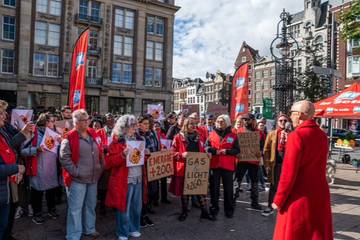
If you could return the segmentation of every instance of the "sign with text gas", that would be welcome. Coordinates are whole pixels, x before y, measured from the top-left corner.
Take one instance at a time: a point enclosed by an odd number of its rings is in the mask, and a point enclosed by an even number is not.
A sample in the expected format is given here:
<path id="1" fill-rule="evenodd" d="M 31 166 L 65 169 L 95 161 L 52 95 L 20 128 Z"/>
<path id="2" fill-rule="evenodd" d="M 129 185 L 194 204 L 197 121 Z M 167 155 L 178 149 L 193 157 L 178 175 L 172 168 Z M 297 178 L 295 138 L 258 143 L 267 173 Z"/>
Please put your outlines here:
<path id="1" fill-rule="evenodd" d="M 184 183 L 184 190 L 183 195 L 206 195 L 208 190 L 208 183 L 209 173 L 210 161 L 206 153 L 202 153 L 188 152 L 188 156 L 186 158 L 185 176 Z"/>
<path id="2" fill-rule="evenodd" d="M 151 154 L 147 161 L 147 166 L 148 180 L 149 182 L 173 175 L 174 173 L 173 155 L 173 151 L 169 150 L 165 150 L 163 151 L 157 152 L 151 153 Z"/>

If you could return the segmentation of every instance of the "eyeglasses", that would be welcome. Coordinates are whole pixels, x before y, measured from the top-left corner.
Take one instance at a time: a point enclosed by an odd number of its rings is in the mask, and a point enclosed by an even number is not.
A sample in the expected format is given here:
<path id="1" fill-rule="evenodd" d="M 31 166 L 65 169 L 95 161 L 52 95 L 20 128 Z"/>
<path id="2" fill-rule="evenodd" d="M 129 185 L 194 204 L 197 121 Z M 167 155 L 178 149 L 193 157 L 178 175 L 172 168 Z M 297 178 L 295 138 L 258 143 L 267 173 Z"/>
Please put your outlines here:
<path id="1" fill-rule="evenodd" d="M 250 121 L 250 119 L 248 118 L 242 118 L 243 121 Z"/>
<path id="2" fill-rule="evenodd" d="M 85 122 L 89 121 L 89 118 L 85 119 L 77 120 L 80 122 Z"/>
<path id="3" fill-rule="evenodd" d="M 280 122 L 285 122 L 286 124 L 287 120 L 285 119 L 281 119 L 283 120 L 277 120 Z"/>

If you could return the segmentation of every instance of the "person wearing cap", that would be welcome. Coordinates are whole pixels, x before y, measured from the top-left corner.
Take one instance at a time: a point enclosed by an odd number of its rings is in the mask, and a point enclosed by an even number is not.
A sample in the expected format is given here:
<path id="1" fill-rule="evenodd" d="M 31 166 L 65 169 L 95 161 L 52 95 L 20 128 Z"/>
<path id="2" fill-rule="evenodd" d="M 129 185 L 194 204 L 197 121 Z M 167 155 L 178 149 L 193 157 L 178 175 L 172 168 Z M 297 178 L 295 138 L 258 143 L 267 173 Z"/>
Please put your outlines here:
<path id="1" fill-rule="evenodd" d="M 167 139 L 172 140 L 174 139 L 175 135 L 177 135 L 181 130 L 183 124 L 186 117 L 184 113 L 179 113 L 177 117 L 177 121 L 174 125 L 169 128 L 166 135 Z"/>
<path id="2" fill-rule="evenodd" d="M 238 187 L 235 194 L 235 200 L 239 195 L 242 180 L 247 171 L 250 177 L 251 187 L 250 191 L 251 193 L 251 208 L 255 210 L 262 210 L 261 206 L 258 202 L 259 189 L 258 188 L 259 176 L 258 171 L 259 173 L 259 161 L 252 161 L 244 162 L 246 161 L 241 161 L 237 163 L 236 177 L 238 182 Z M 241 116 L 241 119 L 243 127 L 239 128 L 236 132 L 239 134 L 247 132 L 253 132 L 257 131 L 255 116 L 252 114 L 246 114 Z"/>
<path id="3" fill-rule="evenodd" d="M 176 123 L 176 113 L 174 112 L 169 113 L 166 117 L 166 118 L 163 123 L 162 133 L 166 135 L 171 126 L 175 125 Z"/>
<path id="4" fill-rule="evenodd" d="M 298 240 L 303 239 L 322 240 L 333 239 L 333 225 L 331 211 L 329 186 L 326 180 L 326 167 L 328 155 L 328 141 L 327 136 L 319 127 L 313 119 L 315 111 L 314 104 L 306 100 L 294 103 L 291 109 L 291 120 L 295 129 L 288 137 L 285 154 L 282 167 L 282 173 L 272 207 L 278 210 L 277 219 L 273 238 L 277 240 L 282 240 L 293 239 Z"/>
<path id="5" fill-rule="evenodd" d="M 215 126 L 215 120 L 216 120 L 214 115 L 212 114 L 208 114 L 206 117 L 206 125 L 201 126 L 197 127 L 202 130 L 201 131 L 205 134 L 205 139 L 207 139 L 209 135 L 210 132 L 214 130 Z"/>
<path id="6" fill-rule="evenodd" d="M 277 129 L 270 132 L 266 138 L 263 151 L 264 157 L 264 164 L 267 171 L 270 184 L 270 189 L 268 199 L 268 206 L 262 213 L 263 216 L 268 216 L 273 214 L 273 210 L 271 206 L 277 189 L 280 178 L 282 165 L 284 157 L 287 139 L 288 135 L 288 131 L 285 128 L 286 123 L 290 121 L 287 115 L 283 114 L 280 114 L 277 119 Z"/>
<path id="7" fill-rule="evenodd" d="M 212 155 L 210 166 L 210 188 L 211 202 L 210 213 L 214 216 L 218 215 L 219 209 L 220 183 L 220 179 L 222 179 L 224 194 L 224 206 L 225 216 L 229 218 L 233 217 L 234 210 L 233 199 L 233 175 L 236 168 L 237 155 L 240 153 L 237 135 L 232 132 L 231 122 L 228 115 L 221 115 L 217 118 L 215 130 L 210 133 L 205 145 L 206 147 L 206 151 Z"/>

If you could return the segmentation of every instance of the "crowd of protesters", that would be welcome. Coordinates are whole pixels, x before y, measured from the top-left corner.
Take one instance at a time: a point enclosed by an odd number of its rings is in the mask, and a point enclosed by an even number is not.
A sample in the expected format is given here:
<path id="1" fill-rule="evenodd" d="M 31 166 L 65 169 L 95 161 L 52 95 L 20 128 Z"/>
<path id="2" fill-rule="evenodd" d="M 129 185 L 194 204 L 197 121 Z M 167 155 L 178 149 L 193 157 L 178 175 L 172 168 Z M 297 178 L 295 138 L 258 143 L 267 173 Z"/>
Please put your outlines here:
<path id="1" fill-rule="evenodd" d="M 189 203 L 201 209 L 200 218 L 215 222 L 219 213 L 220 183 L 223 183 L 224 216 L 231 219 L 234 214 L 236 200 L 243 191 L 242 182 L 245 175 L 250 195 L 252 209 L 260 211 L 264 217 L 273 214 L 274 208 L 281 207 L 273 204 L 280 181 L 288 138 L 291 128 L 291 118 L 283 113 L 277 117 L 275 130 L 267 129 L 265 119 L 257 119 L 251 114 L 245 114 L 237 117 L 233 126 L 228 115 L 216 116 L 209 114 L 202 120 L 197 113 L 170 113 L 160 122 L 148 113 L 141 116 L 127 115 L 115 116 L 110 113 L 101 116 L 94 114 L 90 116 L 85 110 L 72 111 L 68 106 L 64 106 L 59 112 L 54 109 L 40 114 L 21 129 L 15 129 L 10 123 L 9 114 L 6 113 L 7 103 L 0 99 L 0 239 L 14 239 L 11 234 L 14 220 L 27 214 L 35 224 L 41 224 L 45 222 L 42 200 L 45 194 L 48 218 L 57 219 L 59 215 L 55 207 L 62 202 L 65 195 L 67 200 L 66 239 L 79 240 L 83 235 L 96 238 L 100 235 L 95 226 L 97 205 L 99 214 L 105 215 L 111 208 L 115 211 L 116 235 L 120 240 L 141 236 L 140 228 L 154 226 L 149 214 L 155 214 L 154 208 L 162 204 L 173 204 L 168 197 L 168 191 L 181 199 L 179 221 L 186 221 L 189 211 Z M 174 154 L 174 175 L 170 177 L 169 187 L 166 178 L 148 183 L 146 165 L 129 167 L 125 164 L 129 148 L 126 141 L 143 141 L 145 145 L 145 157 L 162 150 L 161 138 L 171 140 Z M 210 202 L 205 195 L 191 196 L 183 195 L 186 158 L 190 152 L 208 153 L 210 161 L 209 188 Z M 240 150 L 237 135 L 246 132 L 258 132 L 260 136 L 261 161 L 239 161 L 238 157 Z M 69 120 L 72 129 L 59 139 L 59 148 L 56 153 L 45 150 L 40 144 L 44 136 L 45 128 L 50 128 L 56 132 L 56 121 Z M 259 191 L 267 191 L 266 180 L 270 183 L 268 205 L 264 210 L 259 203 Z M 299 109 L 298 113 L 305 115 L 305 110 Z"/>

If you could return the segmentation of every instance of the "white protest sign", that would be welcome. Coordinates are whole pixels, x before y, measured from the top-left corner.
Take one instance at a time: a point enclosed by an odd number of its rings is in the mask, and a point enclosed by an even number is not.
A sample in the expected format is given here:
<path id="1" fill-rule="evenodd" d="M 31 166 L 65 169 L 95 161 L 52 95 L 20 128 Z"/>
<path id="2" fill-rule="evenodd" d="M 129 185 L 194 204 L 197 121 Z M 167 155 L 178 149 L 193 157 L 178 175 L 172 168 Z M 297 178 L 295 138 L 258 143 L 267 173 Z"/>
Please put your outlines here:
<path id="1" fill-rule="evenodd" d="M 59 145 L 60 144 L 58 140 L 61 136 L 57 133 L 48 128 L 46 128 L 42 141 L 40 145 L 41 146 L 46 150 L 53 152 L 53 153 L 57 153 L 57 149 Z"/>
<path id="2" fill-rule="evenodd" d="M 14 109 L 12 110 L 11 119 L 11 125 L 15 127 L 17 129 L 22 129 L 26 124 L 32 120 L 33 112 L 33 110 L 27 109 Z"/>
<path id="3" fill-rule="evenodd" d="M 126 142 L 128 150 L 126 158 L 126 166 L 128 167 L 144 165 L 145 153 L 145 141 L 128 141 Z"/>

